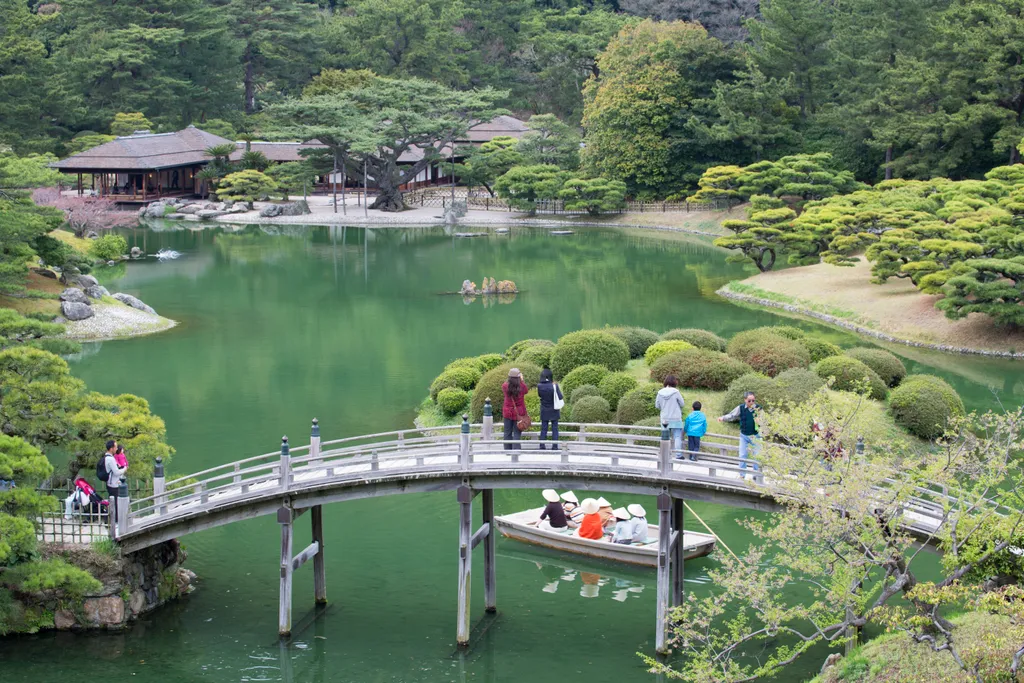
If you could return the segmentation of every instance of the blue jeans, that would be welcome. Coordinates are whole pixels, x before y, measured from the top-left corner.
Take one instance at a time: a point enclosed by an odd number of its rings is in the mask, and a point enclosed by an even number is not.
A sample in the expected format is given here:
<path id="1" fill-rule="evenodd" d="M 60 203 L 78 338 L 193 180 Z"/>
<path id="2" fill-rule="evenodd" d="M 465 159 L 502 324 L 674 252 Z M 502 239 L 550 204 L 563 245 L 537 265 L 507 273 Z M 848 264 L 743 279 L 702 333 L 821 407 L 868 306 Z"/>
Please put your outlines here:
<path id="1" fill-rule="evenodd" d="M 739 450 L 740 466 L 741 470 L 746 470 L 748 454 L 752 457 L 756 457 L 760 449 L 760 436 L 756 434 L 754 435 L 744 435 L 740 434 Z M 751 463 L 754 471 L 759 471 L 759 465 L 756 463 Z"/>
<path id="2" fill-rule="evenodd" d="M 683 448 L 682 444 L 683 428 L 670 428 L 672 444 L 672 448 L 674 457 L 681 459 L 683 458 Z"/>
<path id="3" fill-rule="evenodd" d="M 688 443 L 687 450 L 690 451 L 689 458 L 692 460 L 696 460 L 696 454 L 700 449 L 700 443 L 701 437 L 691 435 L 687 435 L 687 441 Z"/>

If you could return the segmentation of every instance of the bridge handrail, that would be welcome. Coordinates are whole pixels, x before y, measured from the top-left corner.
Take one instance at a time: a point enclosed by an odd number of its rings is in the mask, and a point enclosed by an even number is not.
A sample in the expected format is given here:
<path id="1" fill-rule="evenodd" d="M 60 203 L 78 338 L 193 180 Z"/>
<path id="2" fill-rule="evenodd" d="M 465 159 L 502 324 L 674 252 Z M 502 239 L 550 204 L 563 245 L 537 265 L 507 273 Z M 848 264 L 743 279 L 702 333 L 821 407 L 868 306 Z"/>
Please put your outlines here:
<path id="1" fill-rule="evenodd" d="M 219 470 L 233 467 L 265 458 L 280 458 L 280 451 L 262 454 L 225 464 L 219 465 L 191 474 L 181 476 L 167 482 L 166 486 L 169 487 L 173 484 L 177 483 Z M 293 449 L 292 452 L 300 452 L 309 450 L 310 446 L 308 444 L 303 446 L 299 446 Z"/>

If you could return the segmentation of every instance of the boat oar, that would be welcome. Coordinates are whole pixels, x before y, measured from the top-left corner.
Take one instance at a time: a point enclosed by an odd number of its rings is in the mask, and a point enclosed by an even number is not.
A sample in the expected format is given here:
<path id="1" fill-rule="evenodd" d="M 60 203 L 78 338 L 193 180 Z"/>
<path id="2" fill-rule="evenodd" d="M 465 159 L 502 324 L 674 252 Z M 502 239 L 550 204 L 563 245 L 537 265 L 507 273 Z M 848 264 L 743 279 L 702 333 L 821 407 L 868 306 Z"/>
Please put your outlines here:
<path id="1" fill-rule="evenodd" d="M 735 558 L 739 560 L 738 556 L 728 547 L 725 543 L 689 505 L 684 500 L 684 505 L 689 512 L 702 524 L 711 535 L 715 537 L 717 541 L 721 543 L 724 548 Z"/>

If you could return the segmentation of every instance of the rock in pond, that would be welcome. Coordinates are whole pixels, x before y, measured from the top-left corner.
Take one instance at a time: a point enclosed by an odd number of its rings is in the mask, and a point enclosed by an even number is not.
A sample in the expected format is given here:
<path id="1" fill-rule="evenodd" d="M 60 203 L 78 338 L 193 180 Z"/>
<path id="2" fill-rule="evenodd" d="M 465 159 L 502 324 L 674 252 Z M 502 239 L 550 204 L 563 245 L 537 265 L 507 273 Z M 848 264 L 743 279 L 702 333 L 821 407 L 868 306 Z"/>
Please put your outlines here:
<path id="1" fill-rule="evenodd" d="M 145 216 L 152 218 L 158 218 L 163 217 L 166 212 L 168 205 L 161 201 L 157 201 L 150 204 L 146 207 Z"/>
<path id="2" fill-rule="evenodd" d="M 225 214 L 227 212 L 220 210 L 208 210 L 204 209 L 199 211 L 195 214 L 198 218 L 205 219 L 211 219 Z"/>
<path id="3" fill-rule="evenodd" d="M 156 313 L 154 309 L 135 297 L 124 293 L 114 293 L 113 297 L 124 304 L 136 309 L 156 315 Z"/>
<path id="4" fill-rule="evenodd" d="M 282 206 L 275 204 L 271 204 L 261 209 L 259 213 L 259 217 L 276 217 L 282 214 Z"/>
<path id="5" fill-rule="evenodd" d="M 80 289 L 69 287 L 62 292 L 59 297 L 62 302 L 83 303 L 81 304 L 89 305 L 90 303 L 85 293 Z"/>
<path id="6" fill-rule="evenodd" d="M 133 246 L 130 251 L 130 258 L 135 259 L 141 258 L 144 255 L 142 249 L 137 246 Z"/>
<path id="7" fill-rule="evenodd" d="M 72 321 L 84 320 L 93 316 L 94 312 L 91 306 L 86 303 L 82 303 L 65 301 L 61 303 L 61 309 L 63 317 Z"/>

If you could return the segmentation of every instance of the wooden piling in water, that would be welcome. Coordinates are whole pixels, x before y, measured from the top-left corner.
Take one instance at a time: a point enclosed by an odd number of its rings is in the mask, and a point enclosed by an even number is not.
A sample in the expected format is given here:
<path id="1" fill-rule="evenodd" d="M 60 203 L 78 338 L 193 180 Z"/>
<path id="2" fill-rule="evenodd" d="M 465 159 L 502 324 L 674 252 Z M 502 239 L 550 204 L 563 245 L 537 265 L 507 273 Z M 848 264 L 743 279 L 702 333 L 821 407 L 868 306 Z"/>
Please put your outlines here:
<path id="1" fill-rule="evenodd" d="M 657 574 L 656 611 L 656 652 L 663 654 L 668 653 L 667 634 L 667 624 L 670 594 L 671 546 L 672 530 L 671 526 L 672 498 L 668 493 L 663 493 L 658 496 L 657 504 L 659 516 L 659 544 Z"/>
<path id="2" fill-rule="evenodd" d="M 281 527 L 280 575 L 279 598 L 279 636 L 288 636 L 291 632 L 291 603 L 293 570 L 292 566 L 293 526 L 293 510 L 285 505 L 278 509 L 277 520 Z"/>
<path id="3" fill-rule="evenodd" d="M 457 645 L 463 647 L 468 646 L 470 629 L 470 601 L 472 548 L 471 544 L 472 524 L 472 500 L 474 496 L 473 491 L 467 486 L 462 486 L 457 489 L 457 498 L 460 510 L 459 529 L 458 605 L 457 624 Z"/>
<path id="4" fill-rule="evenodd" d="M 483 540 L 484 546 L 484 573 L 485 611 L 489 613 L 496 613 L 496 569 L 495 562 L 496 530 L 494 520 L 493 489 L 485 489 L 482 493 L 482 525 L 488 529 L 486 536 Z"/>
<path id="5" fill-rule="evenodd" d="M 311 508 L 312 542 L 318 546 L 317 554 L 313 557 L 314 587 L 315 599 L 316 604 L 327 604 L 323 532 L 322 507 L 318 505 Z"/>
<path id="6" fill-rule="evenodd" d="M 683 527 L 684 519 L 683 498 L 673 498 L 672 526 L 675 533 L 676 541 L 672 548 L 672 570 L 673 580 L 672 605 L 677 606 L 682 604 L 684 589 L 684 534 Z"/>

